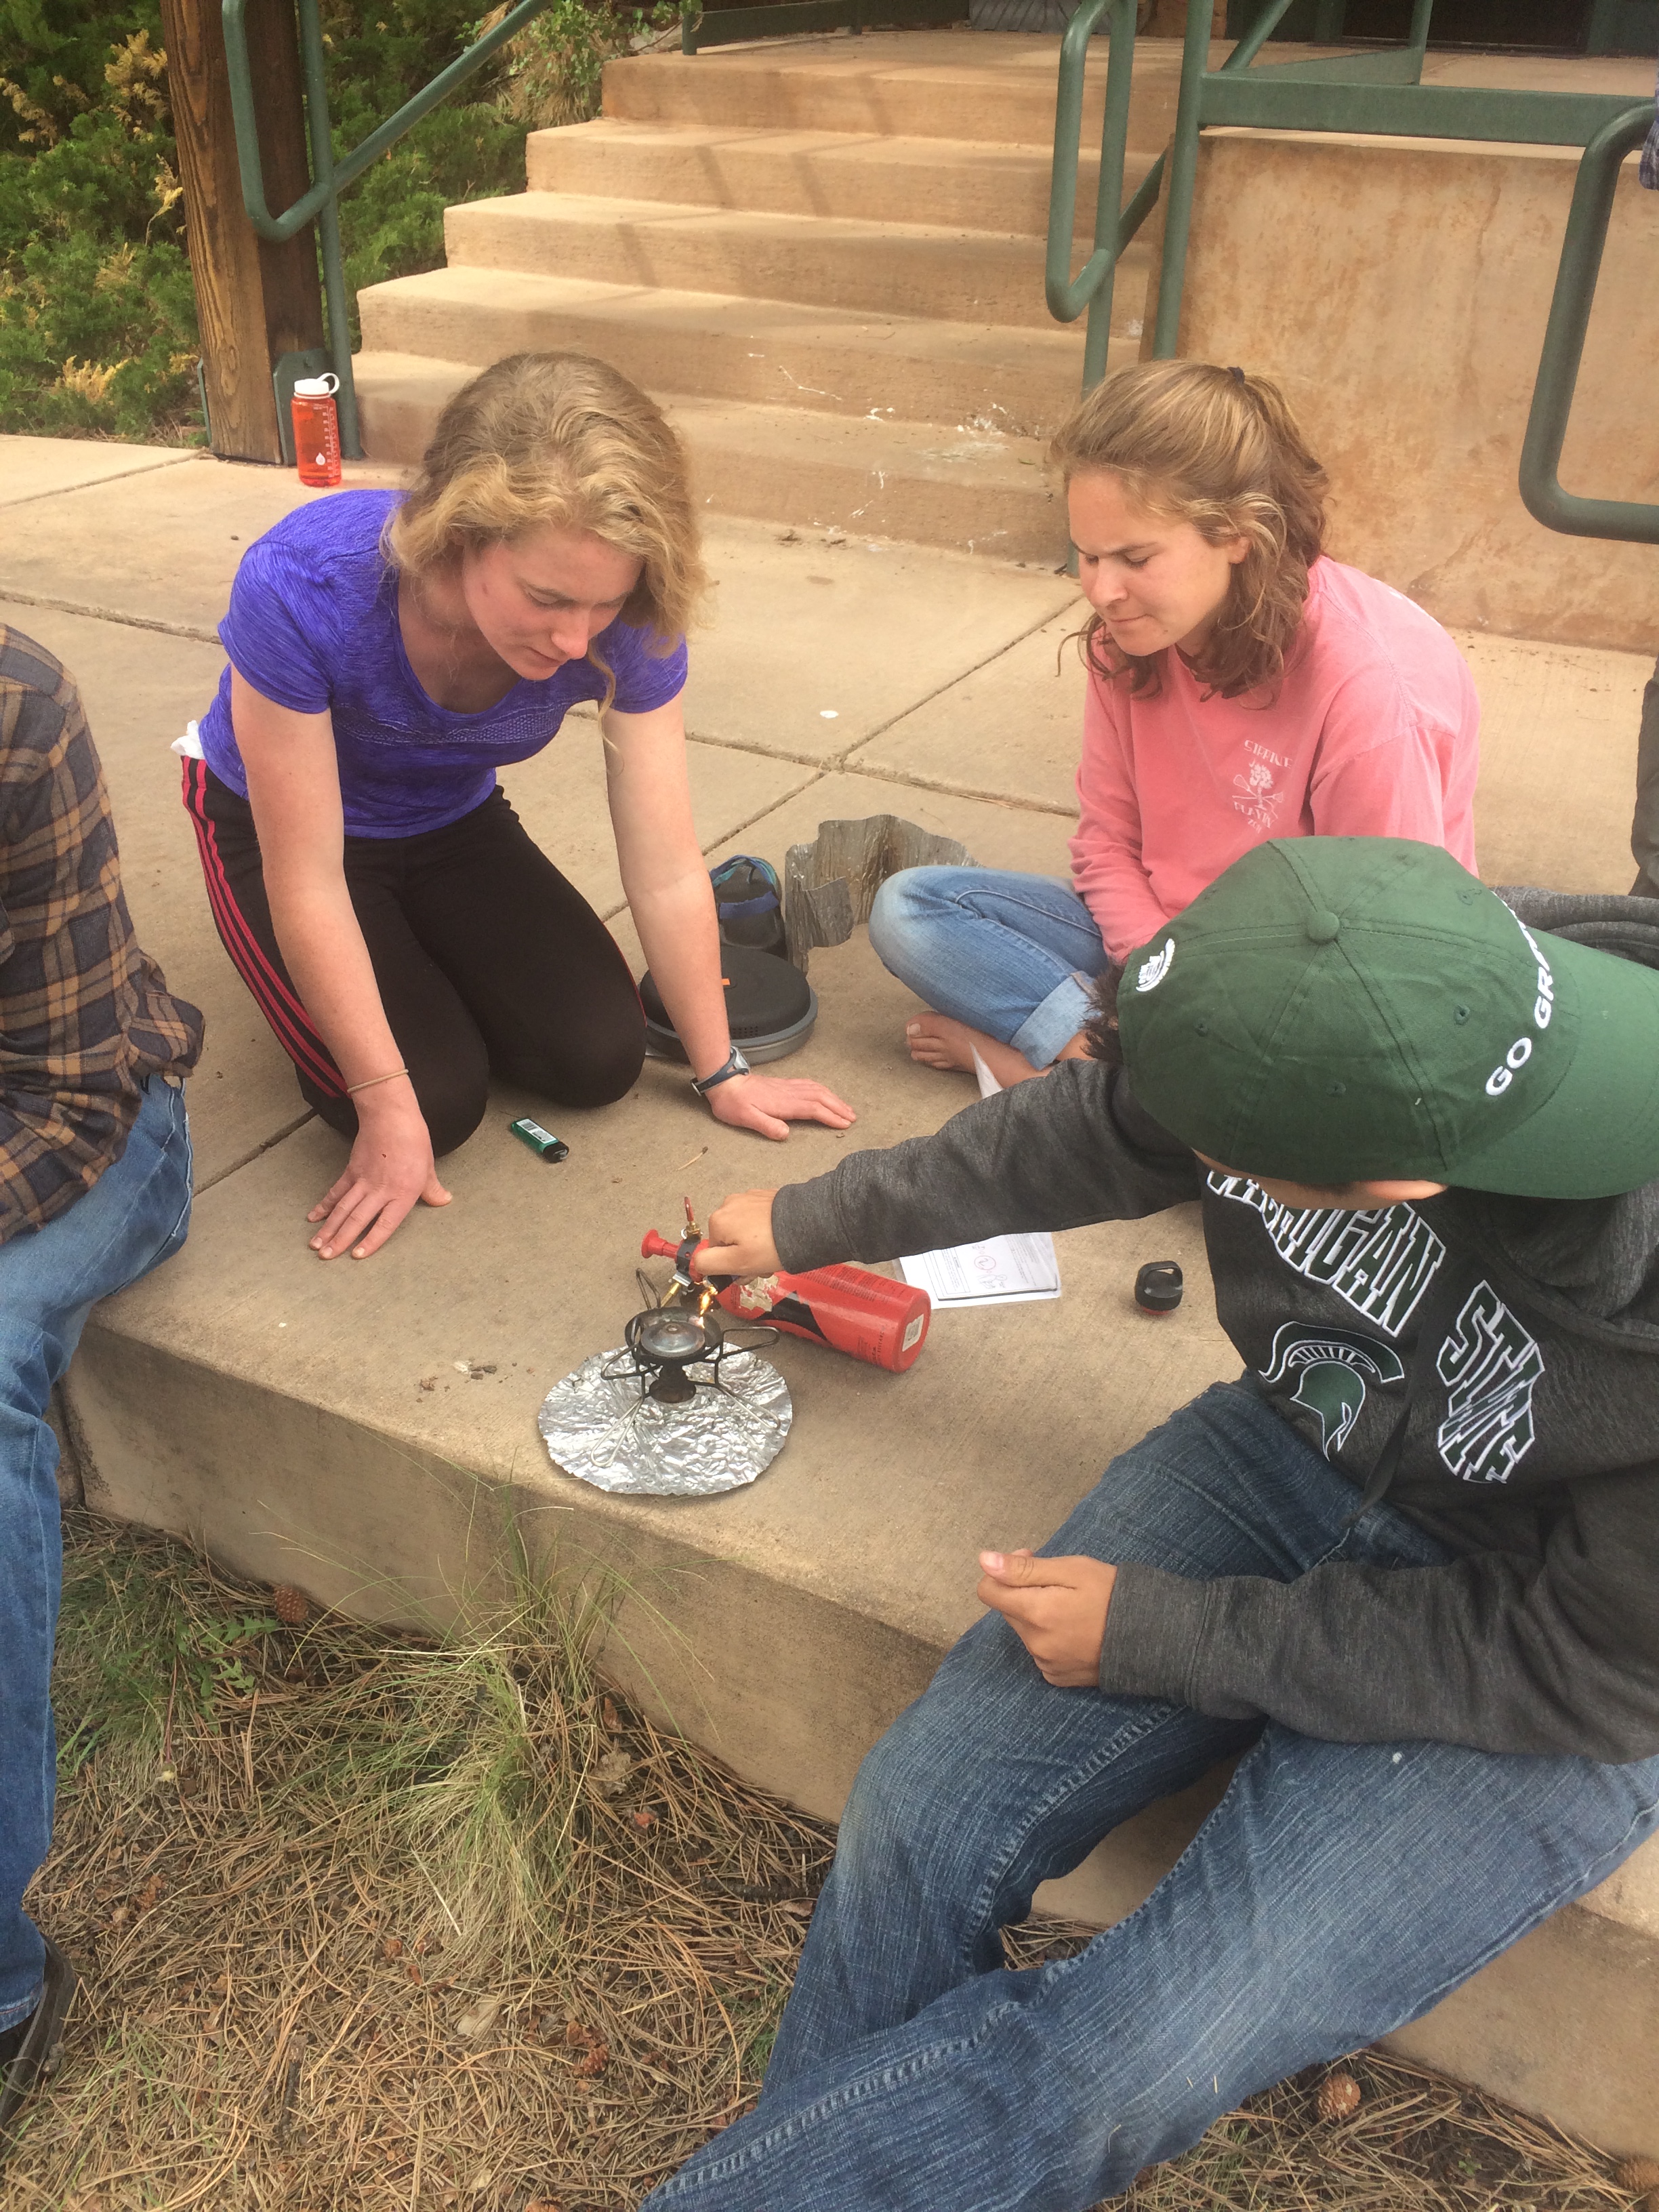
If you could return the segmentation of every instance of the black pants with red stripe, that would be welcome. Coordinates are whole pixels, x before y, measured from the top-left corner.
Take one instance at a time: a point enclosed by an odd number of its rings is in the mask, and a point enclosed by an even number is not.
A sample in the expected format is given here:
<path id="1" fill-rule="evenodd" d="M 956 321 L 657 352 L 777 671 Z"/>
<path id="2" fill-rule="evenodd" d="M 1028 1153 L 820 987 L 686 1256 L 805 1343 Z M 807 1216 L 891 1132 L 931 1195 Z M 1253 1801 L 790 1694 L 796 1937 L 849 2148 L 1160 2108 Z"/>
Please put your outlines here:
<path id="1" fill-rule="evenodd" d="M 344 874 L 389 1023 L 439 1156 L 459 1146 L 482 1121 L 491 1074 L 565 1106 L 602 1106 L 624 1095 L 640 1074 L 646 1045 L 642 1011 L 628 964 L 602 921 L 528 836 L 501 790 L 466 816 L 441 830 L 399 839 L 345 838 Z M 301 1095 L 331 1126 L 349 1139 L 358 1125 L 341 1075 L 289 979 L 272 926 L 251 807 L 198 760 L 185 761 L 184 784 L 219 937 L 296 1069 Z"/>

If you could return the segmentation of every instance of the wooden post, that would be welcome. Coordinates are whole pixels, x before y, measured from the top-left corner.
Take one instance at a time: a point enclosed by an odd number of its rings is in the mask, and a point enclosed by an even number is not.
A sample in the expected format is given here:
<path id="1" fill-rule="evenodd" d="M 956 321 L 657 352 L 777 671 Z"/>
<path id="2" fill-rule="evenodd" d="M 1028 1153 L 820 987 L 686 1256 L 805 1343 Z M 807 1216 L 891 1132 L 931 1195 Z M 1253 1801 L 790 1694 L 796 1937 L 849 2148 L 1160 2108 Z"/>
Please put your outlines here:
<path id="1" fill-rule="evenodd" d="M 274 463 L 282 459 L 271 370 L 278 356 L 323 344 L 323 317 L 314 234 L 309 227 L 283 246 L 259 239 L 243 209 L 219 0 L 161 0 L 171 102 L 185 200 L 187 248 L 198 306 L 212 449 L 223 457 Z M 267 201 L 274 214 L 293 204 L 309 186 L 301 68 L 291 0 L 258 0 L 248 11 L 248 39 L 256 86 Z"/>

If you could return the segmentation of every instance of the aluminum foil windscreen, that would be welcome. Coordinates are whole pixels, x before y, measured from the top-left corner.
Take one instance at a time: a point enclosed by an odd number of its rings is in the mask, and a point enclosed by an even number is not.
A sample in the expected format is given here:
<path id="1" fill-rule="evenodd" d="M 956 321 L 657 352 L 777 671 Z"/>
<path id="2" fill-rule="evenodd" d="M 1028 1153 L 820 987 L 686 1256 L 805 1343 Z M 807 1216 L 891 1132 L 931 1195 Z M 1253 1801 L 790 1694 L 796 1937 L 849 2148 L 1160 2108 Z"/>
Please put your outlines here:
<path id="1" fill-rule="evenodd" d="M 580 1480 L 610 1493 L 710 1496 L 750 1483 L 771 1463 L 787 1437 L 793 1416 L 792 1401 L 783 1379 L 771 1364 L 752 1354 L 729 1355 L 721 1365 L 718 1388 L 700 1381 L 692 1401 L 682 1405 L 662 1404 L 644 1395 L 637 1374 L 605 1372 L 624 1368 L 630 1355 L 620 1348 L 592 1356 L 550 1392 L 538 1413 L 538 1425 L 554 1463 Z"/>

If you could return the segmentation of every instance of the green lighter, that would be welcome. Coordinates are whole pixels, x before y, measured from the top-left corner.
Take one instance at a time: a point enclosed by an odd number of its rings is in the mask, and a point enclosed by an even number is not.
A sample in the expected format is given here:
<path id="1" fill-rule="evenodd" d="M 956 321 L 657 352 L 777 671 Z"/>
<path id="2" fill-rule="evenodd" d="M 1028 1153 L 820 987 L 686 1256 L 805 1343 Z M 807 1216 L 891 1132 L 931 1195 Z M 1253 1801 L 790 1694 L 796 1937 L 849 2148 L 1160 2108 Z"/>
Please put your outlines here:
<path id="1" fill-rule="evenodd" d="M 511 1132 L 544 1160 L 560 1161 L 568 1157 L 569 1149 L 568 1145 L 528 1116 L 514 1121 L 509 1126 Z"/>

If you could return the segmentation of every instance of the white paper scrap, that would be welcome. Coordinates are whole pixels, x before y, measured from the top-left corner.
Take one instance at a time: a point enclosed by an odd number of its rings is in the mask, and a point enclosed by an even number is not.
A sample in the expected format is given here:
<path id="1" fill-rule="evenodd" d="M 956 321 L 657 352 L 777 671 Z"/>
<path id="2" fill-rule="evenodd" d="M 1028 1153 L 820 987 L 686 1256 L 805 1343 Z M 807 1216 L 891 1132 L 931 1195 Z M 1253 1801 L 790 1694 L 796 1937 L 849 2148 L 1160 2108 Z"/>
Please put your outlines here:
<path id="1" fill-rule="evenodd" d="M 1061 1294 L 1057 1261 L 1050 1233 L 1037 1231 L 1013 1234 L 900 1259 L 898 1265 L 907 1282 L 926 1290 L 934 1307 L 1026 1302 L 1058 1297 Z M 981 1097 L 993 1096 L 1002 1088 L 976 1050 L 973 1059 Z"/>
<path id="2" fill-rule="evenodd" d="M 899 1264 L 907 1282 L 927 1290 L 933 1305 L 939 1307 L 1029 1301 L 1060 1297 L 1060 1287 L 1052 1238 L 1047 1231 L 1006 1236 L 901 1259 Z"/>

